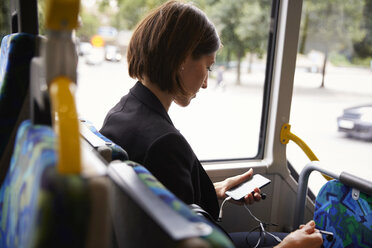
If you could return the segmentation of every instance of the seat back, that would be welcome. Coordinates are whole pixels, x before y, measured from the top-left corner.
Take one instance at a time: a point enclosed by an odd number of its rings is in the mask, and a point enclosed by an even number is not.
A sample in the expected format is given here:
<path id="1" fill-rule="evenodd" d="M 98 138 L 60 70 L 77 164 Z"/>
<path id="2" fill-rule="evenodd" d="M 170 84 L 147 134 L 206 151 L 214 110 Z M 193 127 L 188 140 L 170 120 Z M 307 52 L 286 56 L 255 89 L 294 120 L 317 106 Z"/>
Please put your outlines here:
<path id="1" fill-rule="evenodd" d="M 85 234 L 80 230 L 87 230 L 80 227 L 89 214 L 89 205 L 86 197 L 77 197 L 72 194 L 66 194 L 62 191 L 69 192 L 74 187 L 76 192 L 81 192 L 86 183 L 78 179 L 66 180 L 57 176 L 55 168 L 57 157 L 56 150 L 55 137 L 54 133 L 50 127 L 42 126 L 33 126 L 29 121 L 25 121 L 21 126 L 18 131 L 15 149 L 11 165 L 3 185 L 0 191 L 1 211 L 1 221 L 7 225 L 1 225 L 2 247 L 37 247 L 48 244 L 47 240 L 52 239 L 63 242 L 60 244 L 80 244 L 71 240 L 73 238 Z M 76 229 L 66 226 L 59 221 L 67 222 L 76 219 L 66 218 L 66 214 L 77 215 L 81 215 L 80 220 L 71 223 L 76 224 Z M 71 202 L 78 203 L 81 208 L 71 208 Z M 63 204 L 60 198 L 65 198 Z M 73 212 L 67 211 L 66 206 Z M 55 219 L 50 217 L 58 217 Z"/>
<path id="2" fill-rule="evenodd" d="M 1 42 L 0 65 L 0 184 L 1 184 L 8 170 L 16 133 L 21 122 L 29 117 L 29 94 L 28 94 L 30 82 L 30 64 L 31 60 L 35 54 L 36 46 L 36 35 L 21 33 L 6 35 Z"/>
<path id="3" fill-rule="evenodd" d="M 314 217 L 317 228 L 335 233 L 333 240 L 324 239 L 324 247 L 372 247 L 372 196 L 355 189 L 344 184 L 337 180 L 333 180 L 326 183 L 321 189 L 316 197 Z"/>
<path id="4" fill-rule="evenodd" d="M 16 145 L 14 151 L 13 159 L 7 175 L 0 190 L 0 205 L 1 209 L 0 214 L 1 221 L 6 224 L 1 226 L 1 247 L 20 247 L 30 242 L 32 235 L 29 231 L 33 230 L 30 226 L 35 226 L 36 218 L 36 214 L 39 186 L 35 182 L 40 181 L 44 170 L 53 165 L 56 159 L 56 155 L 54 149 L 53 138 L 54 134 L 50 128 L 32 128 L 29 122 L 21 125 L 18 131 Z M 41 160 L 30 160 L 30 158 L 36 158 L 36 154 L 45 158 Z"/>
<path id="5" fill-rule="evenodd" d="M 0 190 L 0 219 L 3 224 L 0 228 L 1 239 L 0 247 L 107 247 L 109 243 L 110 233 L 108 213 L 108 183 L 107 178 L 91 174 L 90 177 L 79 174 L 69 174 L 65 175 L 58 172 L 57 167 L 58 154 L 56 149 L 57 145 L 56 137 L 51 127 L 33 124 L 28 120 L 23 122 L 18 131 L 12 162 L 4 183 Z"/>
<path id="6" fill-rule="evenodd" d="M 52 104 L 52 114 L 45 115 L 53 118 L 53 128 L 49 125 L 40 125 L 28 120 L 24 121 L 18 130 L 16 142 L 9 169 L 6 174 L 5 181 L 0 190 L 0 220 L 2 224 L 0 228 L 0 239 L 1 247 L 107 247 L 111 238 L 108 201 L 109 182 L 106 176 L 106 168 L 95 156 L 83 149 L 79 133 L 79 123 L 77 117 L 73 89 L 76 84 L 76 64 L 75 49 L 72 39 L 72 30 L 77 24 L 77 15 L 80 4 L 79 0 L 69 1 L 62 1 L 48 0 L 46 10 L 47 29 L 56 29 L 48 33 L 46 42 L 41 48 L 41 63 L 36 64 L 41 68 L 34 76 L 32 83 L 36 83 L 33 88 L 41 90 L 39 83 L 47 82 L 49 99 Z M 72 15 L 66 20 L 65 8 L 70 8 Z M 21 53 L 17 55 L 22 58 L 25 54 Z M 30 73 L 25 73 L 28 78 Z"/>
<path id="7" fill-rule="evenodd" d="M 140 165 L 129 161 L 124 162 L 126 163 L 112 162 L 109 166 L 109 176 L 114 182 L 113 187 L 114 187 L 111 201 L 113 225 L 116 242 L 118 247 L 234 247 L 229 238 L 216 226 L 205 218 L 192 211 L 189 207 L 175 196 L 162 185 L 147 169 Z"/>

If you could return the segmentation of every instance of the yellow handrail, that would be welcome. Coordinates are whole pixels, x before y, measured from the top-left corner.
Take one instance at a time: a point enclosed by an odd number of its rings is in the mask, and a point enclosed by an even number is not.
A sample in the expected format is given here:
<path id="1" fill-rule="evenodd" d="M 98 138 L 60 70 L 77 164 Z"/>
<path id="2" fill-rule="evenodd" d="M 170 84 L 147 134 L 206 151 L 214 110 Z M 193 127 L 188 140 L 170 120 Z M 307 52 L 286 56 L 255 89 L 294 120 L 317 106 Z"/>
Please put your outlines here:
<path id="1" fill-rule="evenodd" d="M 282 126 L 282 127 L 280 135 L 280 140 L 282 144 L 288 144 L 290 139 L 291 140 L 294 141 L 304 152 L 308 157 L 311 161 L 320 161 L 312 151 L 308 145 L 301 139 L 290 131 L 290 124 L 287 123 Z M 331 180 L 334 179 L 324 174 L 322 174 L 324 178 L 326 178 L 327 180 Z"/>
<path id="2" fill-rule="evenodd" d="M 59 155 L 57 168 L 59 172 L 65 174 L 76 173 L 80 173 L 82 168 L 81 163 L 80 138 L 79 125 L 74 96 L 76 84 L 67 77 L 57 77 L 50 83 L 49 89 L 52 111 L 52 119 L 54 128 L 57 136 L 58 152 Z"/>
<path id="3" fill-rule="evenodd" d="M 77 60 L 75 46 L 72 37 L 73 30 L 77 28 L 78 24 L 78 16 L 80 5 L 80 0 L 46 0 L 45 26 L 47 30 L 47 40 L 45 50 L 45 54 L 46 78 L 50 97 L 53 127 L 57 136 L 58 163 L 57 166 L 58 171 L 63 174 L 80 173 L 82 169 L 79 124 L 74 95 L 76 86 L 76 70 Z M 53 51 L 53 57 L 48 53 Z"/>

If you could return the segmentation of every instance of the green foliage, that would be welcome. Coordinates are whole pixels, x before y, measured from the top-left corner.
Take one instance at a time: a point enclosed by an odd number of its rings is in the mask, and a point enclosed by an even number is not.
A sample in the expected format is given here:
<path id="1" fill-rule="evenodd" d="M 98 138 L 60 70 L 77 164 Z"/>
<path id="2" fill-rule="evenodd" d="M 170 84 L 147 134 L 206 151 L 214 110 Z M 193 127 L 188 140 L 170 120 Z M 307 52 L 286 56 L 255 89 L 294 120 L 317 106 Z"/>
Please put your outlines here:
<path id="1" fill-rule="evenodd" d="M 45 35 L 45 14 L 46 4 L 45 0 L 38 0 L 38 14 L 39 30 L 39 34 L 41 35 Z"/>
<path id="2" fill-rule="evenodd" d="M 140 20 L 152 9 L 156 7 L 165 2 L 165 0 L 118 0 L 119 9 L 118 18 L 116 22 L 119 28 L 124 29 L 133 29 Z"/>
<path id="3" fill-rule="evenodd" d="M 354 58 L 353 56 L 352 63 L 354 65 L 366 67 L 369 67 L 370 69 L 372 61 L 372 56 L 367 57 L 363 57 L 363 58 L 355 56 Z"/>
<path id="4" fill-rule="evenodd" d="M 335 52 L 330 54 L 329 59 L 332 64 L 336 66 L 351 66 L 351 62 L 349 61 L 345 55 L 338 53 Z"/>
<path id="5" fill-rule="evenodd" d="M 237 68 L 237 84 L 240 84 L 240 64 L 247 52 L 251 53 L 255 53 L 261 56 L 265 53 L 268 39 L 270 16 L 270 5 L 271 1 L 249 0 L 251 1 L 241 0 L 236 0 L 232 1 L 228 0 L 206 0 L 211 4 L 206 7 L 205 11 L 215 25 L 220 35 L 223 46 L 223 52 L 217 58 L 218 62 L 221 59 L 229 62 L 234 55 L 238 61 Z"/>
<path id="6" fill-rule="evenodd" d="M 363 1 L 341 0 L 310 0 L 304 2 L 303 13 L 303 23 L 302 38 L 306 38 L 307 40 L 302 40 L 299 42 L 305 42 L 309 44 L 308 46 L 327 53 L 331 51 L 351 51 L 353 42 L 361 39 L 365 34 L 365 30 L 360 28 L 362 20 Z"/>
<path id="7" fill-rule="evenodd" d="M 101 0 L 98 4 L 98 8 L 100 12 L 105 12 L 108 7 L 109 9 L 110 4 L 109 6 L 109 1 L 107 0 Z"/>
<path id="8" fill-rule="evenodd" d="M 324 87 L 324 81 L 326 70 L 327 59 L 329 54 L 333 54 L 330 59 L 337 65 L 346 65 L 356 60 L 352 58 L 356 55 L 354 51 L 355 44 L 361 41 L 366 35 L 367 31 L 362 25 L 365 18 L 363 15 L 363 10 L 367 0 L 309 0 L 304 1 L 302 18 L 303 18 L 301 25 L 302 27 L 299 44 L 299 49 L 300 53 L 304 53 L 316 50 L 323 52 L 325 60 L 323 64 L 322 73 L 322 80 L 321 87 Z"/>
<path id="9" fill-rule="evenodd" d="M 372 56 L 368 57 L 363 57 L 363 58 L 355 56 L 351 59 L 348 59 L 345 55 L 338 53 L 332 53 L 329 58 L 330 62 L 334 65 L 337 66 L 352 67 L 356 66 L 363 67 L 370 67 L 372 59 Z"/>
<path id="10" fill-rule="evenodd" d="M 0 3 L 0 40 L 4 36 L 10 33 L 10 16 L 9 5 L 9 1 L 1 0 Z M 0 41 L 1 43 L 1 40 Z"/>
<path id="11" fill-rule="evenodd" d="M 365 3 L 363 11 L 363 17 L 364 15 L 363 21 L 360 28 L 365 30 L 365 35 L 361 40 L 354 43 L 354 49 L 357 56 L 357 57 L 361 58 L 365 58 L 372 57 L 372 0 L 365 0 Z"/>
<path id="12" fill-rule="evenodd" d="M 80 27 L 77 30 L 76 34 L 80 39 L 82 41 L 89 41 L 92 36 L 96 34 L 98 29 L 101 24 L 100 25 L 100 20 L 97 18 L 95 14 L 88 12 L 83 8 L 80 10 L 81 23 Z"/>
<path id="13" fill-rule="evenodd" d="M 236 29 L 237 33 L 240 38 L 245 44 L 246 49 L 251 53 L 257 53 L 260 57 L 266 50 L 269 30 L 270 14 L 269 4 L 265 5 L 262 1 L 249 1 L 241 7 L 243 7 L 242 11 L 243 13 L 241 20 L 241 24 Z"/>

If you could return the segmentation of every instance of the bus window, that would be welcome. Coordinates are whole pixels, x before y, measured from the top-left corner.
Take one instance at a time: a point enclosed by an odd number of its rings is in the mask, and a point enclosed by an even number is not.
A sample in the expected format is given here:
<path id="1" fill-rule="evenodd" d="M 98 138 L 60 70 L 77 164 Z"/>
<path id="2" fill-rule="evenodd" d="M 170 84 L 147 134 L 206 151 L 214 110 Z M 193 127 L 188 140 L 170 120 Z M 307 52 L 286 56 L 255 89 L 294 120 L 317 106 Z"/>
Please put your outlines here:
<path id="1" fill-rule="evenodd" d="M 173 104 L 170 112 L 175 124 L 186 137 L 201 160 L 208 160 L 242 158 L 253 158 L 259 153 L 259 139 L 266 66 L 270 21 L 271 1 L 260 1 L 218 1 L 206 8 L 206 12 L 219 31 L 223 45 L 217 56 L 217 61 L 209 75 L 208 89 L 200 91 L 188 108 L 183 108 Z"/>
<path id="2" fill-rule="evenodd" d="M 201 0 L 194 1 L 197 6 L 205 11 L 207 15 L 216 26 L 220 34 L 223 46 L 218 53 L 216 62 L 209 75 L 208 89 L 200 91 L 197 96 L 186 109 L 173 104 L 168 112 L 176 127 L 180 130 L 189 142 L 198 156 L 202 160 L 212 160 L 246 158 L 257 158 L 259 153 L 262 157 L 263 145 L 260 141 L 261 123 L 261 117 L 265 84 L 270 82 L 270 77 L 265 78 L 268 53 L 268 43 L 271 25 L 271 9 L 272 1 L 267 0 L 233 1 L 208 1 Z M 122 59 L 116 63 L 107 60 L 102 63 L 94 65 L 87 64 L 85 56 L 80 56 L 79 69 L 79 78 L 78 105 L 85 118 L 90 119 L 99 129 L 107 112 L 135 83 L 134 79 L 129 78 L 127 71 L 126 59 Z M 110 25 L 117 27 L 117 37 L 115 45 L 120 48 L 125 58 L 125 48 L 129 40 L 131 31 L 135 26 L 136 22 L 144 15 L 145 11 L 139 16 L 139 11 L 130 11 L 130 6 L 121 6 L 119 1 L 114 7 L 106 6 L 106 13 L 117 13 L 109 20 L 110 14 L 100 18 L 101 23 L 97 30 L 101 30 Z M 84 28 L 95 23 L 88 18 L 89 14 L 101 10 L 95 5 L 85 5 L 83 0 L 82 21 L 82 30 L 76 32 L 80 42 L 84 42 L 89 38 Z M 139 6 L 135 8 L 141 11 L 145 9 L 149 10 L 154 7 L 149 3 Z"/>
<path id="3" fill-rule="evenodd" d="M 1 39 L 6 35 L 10 33 L 10 10 L 9 1 L 1 1 L 0 6 L 0 39 Z"/>
<path id="4" fill-rule="evenodd" d="M 322 163 L 327 169 L 337 172 L 346 171 L 366 179 L 372 178 L 372 172 L 370 165 L 372 158 L 372 121 L 371 108 L 372 90 L 372 70 L 371 66 L 372 56 L 372 1 L 344 1 L 340 0 L 332 1 L 305 0 L 303 5 L 301 29 L 299 39 L 299 43 L 290 120 L 292 131 L 305 140 Z M 287 145 L 287 151 L 288 159 L 297 170 L 301 170 L 308 160 L 299 148 L 294 145 Z M 325 180 L 319 175 L 314 175 L 314 179 L 310 179 L 310 186 L 316 194 Z M 342 116 L 347 109 L 356 106 L 368 106 L 346 115 L 343 122 L 338 122 L 338 117 Z"/>

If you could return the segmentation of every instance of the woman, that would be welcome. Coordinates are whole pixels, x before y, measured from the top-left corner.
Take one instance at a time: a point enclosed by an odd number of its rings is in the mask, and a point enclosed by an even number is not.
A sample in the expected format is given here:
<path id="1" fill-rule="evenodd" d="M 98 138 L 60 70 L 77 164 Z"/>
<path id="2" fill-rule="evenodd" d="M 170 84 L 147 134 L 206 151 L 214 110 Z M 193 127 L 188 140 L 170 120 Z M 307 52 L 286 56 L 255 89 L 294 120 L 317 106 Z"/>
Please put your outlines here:
<path id="1" fill-rule="evenodd" d="M 245 173 L 213 184 L 204 170 L 189 144 L 178 130 L 174 126 L 167 112 L 172 102 L 185 107 L 189 105 L 191 100 L 195 98 L 200 88 L 207 88 L 208 80 L 208 73 L 215 62 L 216 53 L 221 44 L 215 28 L 202 11 L 190 4 L 177 1 L 169 1 L 154 10 L 140 22 L 135 31 L 130 42 L 127 55 L 129 75 L 134 78 L 139 80 L 126 96 L 121 99 L 119 103 L 110 110 L 100 132 L 125 149 L 128 153 L 130 159 L 144 165 L 161 182 L 172 192 L 187 204 L 197 204 L 205 210 L 216 220 L 219 212 L 218 199 L 224 199 L 227 190 L 250 178 L 253 173 L 252 169 Z M 261 199 L 260 190 L 256 188 L 254 194 L 249 194 L 244 198 L 245 202 L 250 204 Z"/>

